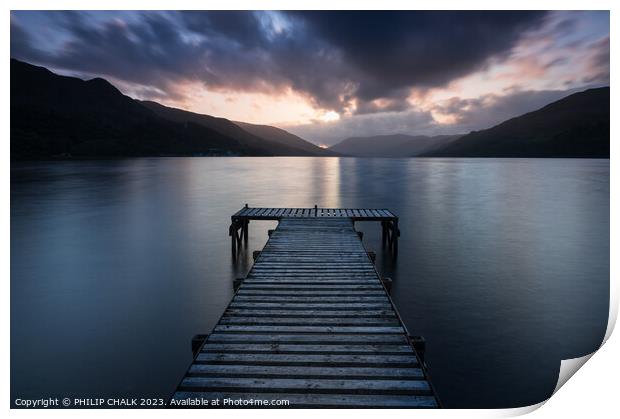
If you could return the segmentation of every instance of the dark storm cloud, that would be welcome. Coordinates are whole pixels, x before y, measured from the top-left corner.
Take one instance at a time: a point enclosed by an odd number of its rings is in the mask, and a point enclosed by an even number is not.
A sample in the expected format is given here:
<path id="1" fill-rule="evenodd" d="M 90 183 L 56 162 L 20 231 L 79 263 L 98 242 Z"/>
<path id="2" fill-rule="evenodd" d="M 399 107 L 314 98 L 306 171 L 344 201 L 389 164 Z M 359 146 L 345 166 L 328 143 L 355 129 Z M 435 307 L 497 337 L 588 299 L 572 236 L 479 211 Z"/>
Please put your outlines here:
<path id="1" fill-rule="evenodd" d="M 10 39 L 11 47 L 11 56 L 18 55 L 31 58 L 37 58 L 37 52 L 33 50 L 31 44 L 32 42 L 27 32 L 20 26 L 11 21 L 10 26 L 10 31 L 11 35 Z"/>
<path id="2" fill-rule="evenodd" d="M 22 35 L 27 31 L 17 23 L 12 22 L 11 51 L 12 56 L 71 71 L 109 76 L 122 81 L 155 86 L 165 90 L 170 89 L 176 80 L 197 77 L 196 68 L 202 60 L 200 52 L 192 45 L 183 40 L 179 31 L 175 30 L 174 22 L 166 15 L 155 13 L 144 13 L 138 22 L 130 22 L 114 18 L 105 19 L 100 22 L 91 21 L 90 14 L 75 12 L 48 12 L 60 32 L 68 38 L 58 50 L 39 48 L 32 43 L 28 44 L 28 38 Z"/>
<path id="3" fill-rule="evenodd" d="M 235 41 L 240 45 L 247 47 L 257 47 L 264 46 L 267 41 L 258 14 L 254 12 L 236 11 L 212 11 L 207 13 L 203 12 L 184 11 L 177 13 L 188 30 L 217 38 L 224 37 Z"/>
<path id="4" fill-rule="evenodd" d="M 140 12 L 128 17 L 105 13 L 45 12 L 48 23 L 67 38 L 60 49 L 34 45 L 31 34 L 33 28 L 20 23 L 29 19 L 28 12 L 20 12 L 11 23 L 11 55 L 16 58 L 75 72 L 102 75 L 122 81 L 155 87 L 169 94 L 175 94 L 179 82 L 200 81 L 209 87 L 233 90 L 268 92 L 281 91 L 289 87 L 306 94 L 317 103 L 323 103 L 332 96 L 345 91 L 341 64 L 327 46 L 302 31 L 293 30 L 289 33 L 271 34 L 256 12 Z"/>
<path id="5" fill-rule="evenodd" d="M 442 86 L 454 79 L 482 68 L 489 58 L 508 54 L 523 32 L 541 25 L 543 12 L 301 12 L 279 13 L 239 12 L 14 12 L 11 27 L 11 56 L 65 70 L 106 76 L 122 81 L 156 88 L 171 96 L 179 94 L 178 84 L 187 81 L 200 81 L 212 89 L 275 92 L 290 88 L 308 96 L 317 106 L 342 110 L 356 100 L 360 113 L 405 109 L 408 104 L 403 99 L 412 87 L 422 88 Z M 37 28 L 32 23 L 34 13 L 39 13 L 37 19 L 63 37 L 62 46 L 33 41 Z M 384 107 L 375 104 L 376 99 L 385 99 Z"/>
<path id="6" fill-rule="evenodd" d="M 393 11 L 370 12 L 300 12 L 295 15 L 309 24 L 317 34 L 342 52 L 346 61 L 359 71 L 360 84 L 357 94 L 361 99 L 370 100 L 399 93 L 408 87 L 436 87 L 481 68 L 489 57 L 507 54 L 524 31 L 542 25 L 545 12 L 488 12 L 472 11 L 450 12 L 428 11 L 403 12 Z"/>

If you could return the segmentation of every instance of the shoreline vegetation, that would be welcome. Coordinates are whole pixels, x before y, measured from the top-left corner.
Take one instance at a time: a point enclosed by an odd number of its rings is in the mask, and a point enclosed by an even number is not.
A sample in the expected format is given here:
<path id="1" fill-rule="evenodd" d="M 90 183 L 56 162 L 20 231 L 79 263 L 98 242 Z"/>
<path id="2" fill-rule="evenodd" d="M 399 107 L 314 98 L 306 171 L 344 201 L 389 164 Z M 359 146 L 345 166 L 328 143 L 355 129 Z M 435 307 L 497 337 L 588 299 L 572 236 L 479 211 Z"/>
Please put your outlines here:
<path id="1" fill-rule="evenodd" d="M 106 80 L 99 78 L 86 81 L 73 77 L 60 76 L 42 67 L 11 59 L 11 161 L 98 160 L 145 157 L 391 157 L 396 158 L 419 157 L 540 158 L 610 158 L 610 104 L 609 87 L 594 88 L 570 95 L 542 108 L 508 120 L 496 126 L 462 135 L 416 136 L 404 134 L 348 138 L 329 148 L 325 149 L 284 130 L 272 126 L 243 123 L 168 107 L 155 102 L 135 100 L 123 94 Z"/>

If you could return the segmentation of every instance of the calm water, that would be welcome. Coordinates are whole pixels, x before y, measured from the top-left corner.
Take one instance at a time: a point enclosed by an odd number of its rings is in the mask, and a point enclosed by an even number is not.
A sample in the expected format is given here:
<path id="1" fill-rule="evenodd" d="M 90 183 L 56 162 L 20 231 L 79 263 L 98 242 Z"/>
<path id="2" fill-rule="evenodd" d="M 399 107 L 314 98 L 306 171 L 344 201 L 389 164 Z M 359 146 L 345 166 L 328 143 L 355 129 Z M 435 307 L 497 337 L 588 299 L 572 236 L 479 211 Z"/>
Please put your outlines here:
<path id="1" fill-rule="evenodd" d="M 387 207 L 399 215 L 402 234 L 397 262 L 381 251 L 380 225 L 357 223 L 367 247 L 378 252 L 378 270 L 394 279 L 393 297 L 410 332 L 427 338 L 427 362 L 438 393 L 447 407 L 509 407 L 535 403 L 549 396 L 555 386 L 561 359 L 581 356 L 598 348 L 607 323 L 609 291 L 609 160 L 480 159 L 204 158 L 136 159 L 132 160 L 12 164 L 11 176 L 11 397 L 52 397 L 169 396 L 191 360 L 190 340 L 193 334 L 210 332 L 232 295 L 232 278 L 245 275 L 250 265 L 249 255 L 236 265 L 231 261 L 228 227 L 231 215 L 245 203 L 257 206 Z M 252 222 L 248 251 L 262 248 L 273 223 Z"/>

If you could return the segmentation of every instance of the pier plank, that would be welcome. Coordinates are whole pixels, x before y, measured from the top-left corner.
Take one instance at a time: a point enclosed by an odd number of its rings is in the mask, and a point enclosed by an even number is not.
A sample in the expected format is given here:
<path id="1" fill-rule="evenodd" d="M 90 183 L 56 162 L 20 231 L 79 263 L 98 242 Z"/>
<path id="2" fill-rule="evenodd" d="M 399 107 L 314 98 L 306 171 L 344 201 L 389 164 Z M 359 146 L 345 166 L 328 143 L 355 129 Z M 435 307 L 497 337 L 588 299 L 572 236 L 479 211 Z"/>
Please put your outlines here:
<path id="1" fill-rule="evenodd" d="M 307 379 L 263 378 L 207 377 L 186 377 L 180 384 L 181 391 L 188 388 L 197 389 L 213 389 L 224 391 L 235 389 L 258 391 L 263 391 L 271 393 L 286 392 L 303 390 L 308 393 L 355 394 L 380 394 L 386 391 L 398 394 L 419 394 L 429 393 L 430 389 L 427 382 L 423 380 L 378 380 L 374 379 L 358 380 L 320 379 L 313 378 Z"/>
<path id="2" fill-rule="evenodd" d="M 421 379 L 424 377 L 420 368 L 375 368 L 353 367 L 321 367 L 287 366 L 262 366 L 240 365 L 225 365 L 193 364 L 188 373 L 193 376 L 213 375 L 223 377 L 241 377 L 245 376 L 261 378 L 271 377 L 294 378 L 339 378 L 343 379 L 364 378 L 399 379 Z"/>

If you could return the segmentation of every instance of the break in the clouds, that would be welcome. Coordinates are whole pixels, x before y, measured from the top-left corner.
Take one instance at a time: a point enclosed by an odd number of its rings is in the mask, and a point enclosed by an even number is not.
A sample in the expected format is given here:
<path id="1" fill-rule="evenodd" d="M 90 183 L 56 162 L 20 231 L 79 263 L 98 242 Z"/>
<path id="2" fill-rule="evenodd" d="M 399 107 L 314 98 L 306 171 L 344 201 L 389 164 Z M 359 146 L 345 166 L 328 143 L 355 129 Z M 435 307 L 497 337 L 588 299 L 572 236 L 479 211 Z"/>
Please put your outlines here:
<path id="1" fill-rule="evenodd" d="M 238 120 L 267 123 L 277 123 L 316 142 L 329 144 L 345 136 L 396 133 L 453 133 L 482 128 L 556 99 L 575 89 L 609 83 L 609 16 L 608 12 L 449 11 L 369 12 L 249 12 L 245 11 L 189 12 L 106 12 L 27 11 L 11 13 L 11 56 L 59 71 L 84 77 L 101 76 L 109 79 L 128 95 Z"/>

